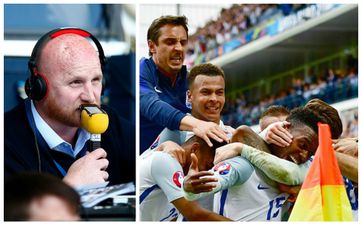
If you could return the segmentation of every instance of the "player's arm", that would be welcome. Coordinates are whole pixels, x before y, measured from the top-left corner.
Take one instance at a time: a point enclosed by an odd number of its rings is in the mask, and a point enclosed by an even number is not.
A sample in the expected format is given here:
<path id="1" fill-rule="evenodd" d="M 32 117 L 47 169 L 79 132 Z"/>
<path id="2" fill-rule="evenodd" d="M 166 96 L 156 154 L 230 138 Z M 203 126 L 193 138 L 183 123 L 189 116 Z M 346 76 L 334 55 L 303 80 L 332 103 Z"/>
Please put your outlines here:
<path id="1" fill-rule="evenodd" d="M 336 152 L 338 152 L 350 155 L 358 158 L 358 138 L 356 137 L 354 138 L 342 138 L 335 140 L 333 140 L 333 147 Z"/>
<path id="2" fill-rule="evenodd" d="M 185 177 L 182 188 L 184 193 L 184 197 L 188 200 L 192 201 L 217 192 L 227 189 L 232 186 L 236 184 L 241 184 L 245 182 L 251 175 L 254 169 L 250 163 L 246 160 L 239 157 L 238 157 L 222 162 L 216 165 L 210 170 L 208 176 L 205 171 L 198 172 L 191 168 L 195 165 L 194 161 L 190 168 L 188 175 Z"/>
<path id="3" fill-rule="evenodd" d="M 284 122 L 275 122 L 271 124 L 267 125 L 269 126 L 259 133 L 259 136 L 263 138 L 263 140 L 269 144 L 274 144 L 283 147 L 289 146 L 292 141 L 293 136 L 290 133 L 286 128 L 286 127 L 290 125 L 290 123 L 286 121 L 282 121 Z"/>
<path id="4" fill-rule="evenodd" d="M 161 151 L 168 154 L 179 162 L 181 166 L 184 166 L 186 159 L 185 151 L 181 146 L 176 143 L 172 141 L 165 141 L 155 150 L 157 151 Z"/>
<path id="5" fill-rule="evenodd" d="M 271 154 L 264 152 L 252 147 L 242 143 L 236 142 L 221 147 L 217 149 L 214 163 L 217 163 L 228 158 L 234 157 L 238 155 L 248 160 L 255 166 L 265 173 L 269 178 L 280 183 L 290 185 L 298 185 L 302 183 L 307 172 L 309 167 L 309 162 L 299 165 L 294 163 L 277 157 Z"/>
<path id="6" fill-rule="evenodd" d="M 162 190 L 165 194 L 167 198 L 179 211 L 187 220 L 227 220 L 227 218 L 218 215 L 210 211 L 206 210 L 202 208 L 195 202 L 190 202 L 185 199 L 182 194 L 181 189 L 181 180 L 177 179 L 181 177 L 175 176 L 175 173 L 180 176 L 179 172 L 183 170 L 179 164 L 175 163 L 175 159 L 171 158 L 168 154 L 160 152 L 154 157 L 151 168 L 151 173 L 157 184 Z"/>
<path id="7" fill-rule="evenodd" d="M 347 154 L 339 152 L 335 152 L 338 163 L 339 166 L 342 174 L 347 177 L 351 180 L 357 183 L 358 183 L 358 158 L 356 158 Z"/>
<path id="8" fill-rule="evenodd" d="M 210 211 L 203 208 L 196 202 L 192 201 L 189 201 L 182 197 L 171 202 L 188 221 L 231 221 L 231 220 L 227 218 Z"/>
<path id="9" fill-rule="evenodd" d="M 151 73 L 149 68 L 145 65 L 141 63 L 140 66 L 140 74 L 141 72 L 140 81 L 140 114 L 145 117 L 151 121 L 153 121 L 162 126 L 167 127 L 173 130 L 179 129 L 180 123 L 182 119 L 187 115 L 174 107 L 161 99 L 159 97 L 155 89 L 156 85 L 156 81 L 151 79 L 153 78 L 148 75 Z"/>

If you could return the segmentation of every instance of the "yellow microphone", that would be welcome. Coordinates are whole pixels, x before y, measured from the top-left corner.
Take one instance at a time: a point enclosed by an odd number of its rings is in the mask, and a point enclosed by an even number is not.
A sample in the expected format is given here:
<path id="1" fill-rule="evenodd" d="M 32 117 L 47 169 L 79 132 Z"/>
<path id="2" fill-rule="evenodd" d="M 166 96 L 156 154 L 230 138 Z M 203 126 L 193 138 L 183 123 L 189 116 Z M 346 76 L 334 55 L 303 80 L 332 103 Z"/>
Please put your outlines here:
<path id="1" fill-rule="evenodd" d="M 81 114 L 81 124 L 82 128 L 83 128 L 91 134 L 89 151 L 92 151 L 96 149 L 101 147 L 101 134 L 105 132 L 107 130 L 109 123 L 109 119 L 107 114 L 105 111 L 95 104 L 84 104 L 80 106 Z"/>

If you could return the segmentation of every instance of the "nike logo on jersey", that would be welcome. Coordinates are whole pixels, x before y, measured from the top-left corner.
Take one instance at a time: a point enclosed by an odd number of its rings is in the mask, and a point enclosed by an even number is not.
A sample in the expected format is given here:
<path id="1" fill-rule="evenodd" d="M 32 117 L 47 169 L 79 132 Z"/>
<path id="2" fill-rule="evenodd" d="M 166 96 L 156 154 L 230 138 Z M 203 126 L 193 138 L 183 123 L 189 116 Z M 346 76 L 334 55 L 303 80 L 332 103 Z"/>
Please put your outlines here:
<path id="1" fill-rule="evenodd" d="M 163 92 L 156 87 L 158 86 L 155 86 L 154 89 L 157 93 L 161 93 Z"/>
<path id="2" fill-rule="evenodd" d="M 258 184 L 257 188 L 258 190 L 262 190 L 269 189 L 269 187 L 265 187 L 260 184 Z"/>

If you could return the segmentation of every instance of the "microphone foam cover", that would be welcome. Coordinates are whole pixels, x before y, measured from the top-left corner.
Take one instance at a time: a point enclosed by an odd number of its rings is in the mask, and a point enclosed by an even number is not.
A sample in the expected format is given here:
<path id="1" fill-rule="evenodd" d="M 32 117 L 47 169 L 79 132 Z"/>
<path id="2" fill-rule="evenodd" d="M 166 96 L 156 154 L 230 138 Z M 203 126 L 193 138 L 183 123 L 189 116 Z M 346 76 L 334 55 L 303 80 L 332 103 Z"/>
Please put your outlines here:
<path id="1" fill-rule="evenodd" d="M 82 110 L 81 115 L 81 123 L 82 127 L 90 133 L 93 134 L 99 134 L 103 133 L 107 130 L 109 123 L 109 119 L 107 114 L 105 113 L 99 113 L 91 115 L 90 115 L 84 110 Z"/>

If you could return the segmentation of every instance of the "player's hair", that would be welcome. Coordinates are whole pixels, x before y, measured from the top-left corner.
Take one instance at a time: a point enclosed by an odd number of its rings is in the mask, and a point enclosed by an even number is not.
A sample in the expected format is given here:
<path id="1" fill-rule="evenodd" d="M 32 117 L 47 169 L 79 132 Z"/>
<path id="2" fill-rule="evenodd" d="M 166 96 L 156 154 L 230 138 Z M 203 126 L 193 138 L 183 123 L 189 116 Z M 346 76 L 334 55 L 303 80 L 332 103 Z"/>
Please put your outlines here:
<path id="1" fill-rule="evenodd" d="M 293 109 L 290 114 L 286 119 L 286 121 L 290 122 L 292 128 L 293 127 L 298 127 L 303 126 L 305 125 L 309 127 L 318 135 L 318 122 L 321 122 L 321 118 L 313 111 L 307 108 L 299 107 L 294 109 Z"/>
<path id="2" fill-rule="evenodd" d="M 279 105 L 271 105 L 273 106 L 269 106 L 262 114 L 260 118 L 261 121 L 264 117 L 270 116 L 268 117 L 274 117 L 283 116 L 283 115 L 287 116 L 291 113 L 289 111 L 286 107 Z"/>
<path id="3" fill-rule="evenodd" d="M 157 45 L 158 45 L 158 39 L 161 35 L 160 30 L 163 26 L 167 25 L 182 26 L 185 30 L 188 38 L 188 34 L 187 19 L 185 16 L 177 16 L 165 15 L 167 16 L 162 16 L 154 20 L 148 29 L 147 34 L 147 40 L 151 40 L 153 42 Z M 149 50 L 149 56 L 152 56 L 152 54 Z"/>
<path id="4" fill-rule="evenodd" d="M 215 76 L 221 76 L 225 79 L 224 71 L 220 68 L 210 63 L 206 63 L 204 64 L 200 64 L 193 67 L 189 73 L 187 78 L 189 87 L 191 87 L 195 79 L 198 75 Z"/>
<path id="5" fill-rule="evenodd" d="M 211 138 L 210 139 L 211 143 L 212 141 L 213 146 L 211 147 L 201 138 L 195 135 L 194 135 L 186 141 L 183 145 L 191 145 L 195 142 L 198 142 L 202 151 L 209 151 L 213 152 L 214 155 L 216 150 L 216 149 L 228 143 L 224 142 L 221 142 L 221 143 Z"/>
<path id="6" fill-rule="evenodd" d="M 303 108 L 307 108 L 313 111 L 317 114 L 318 114 L 321 119 L 321 122 L 330 125 L 331 135 L 333 139 L 338 139 L 342 133 L 343 129 L 342 122 L 340 118 L 337 110 L 325 102 L 319 99 L 311 99 Z"/>
<path id="7" fill-rule="evenodd" d="M 44 173 L 24 172 L 25 173 L 20 173 L 6 179 L 4 185 L 4 221 L 12 221 L 27 220 L 30 218 L 29 211 L 29 207 L 32 201 L 38 198 L 41 198 L 48 195 L 57 196 L 66 202 L 68 207 L 75 213 L 79 215 L 80 211 L 80 198 L 77 192 L 71 187 L 58 178 L 52 175 Z"/>

